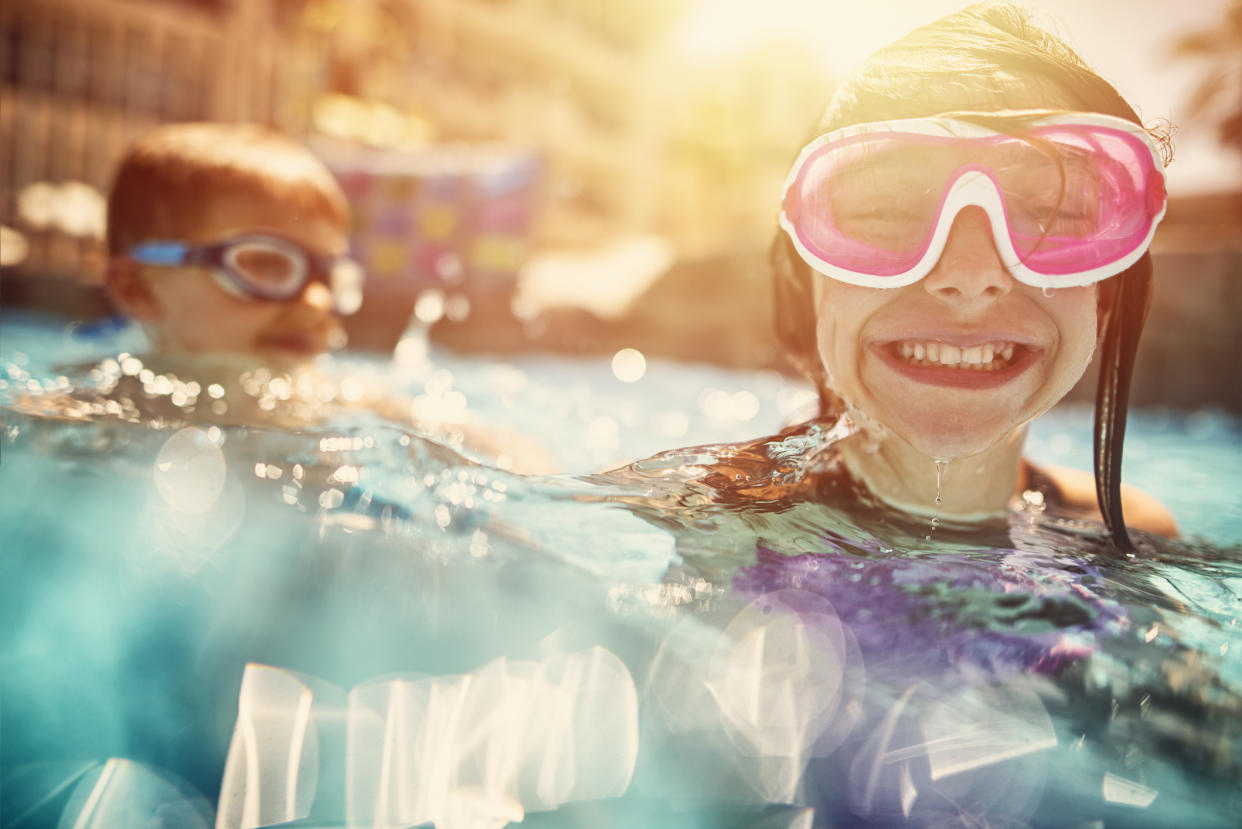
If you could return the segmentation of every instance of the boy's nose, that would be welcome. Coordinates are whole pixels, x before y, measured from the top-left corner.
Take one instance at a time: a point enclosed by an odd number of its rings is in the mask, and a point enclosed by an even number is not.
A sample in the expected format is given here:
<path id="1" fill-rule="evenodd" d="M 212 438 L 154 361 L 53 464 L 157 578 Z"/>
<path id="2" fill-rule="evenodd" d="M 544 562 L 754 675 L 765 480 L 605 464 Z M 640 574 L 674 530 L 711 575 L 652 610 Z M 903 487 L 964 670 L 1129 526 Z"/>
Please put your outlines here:
<path id="1" fill-rule="evenodd" d="M 299 297 L 300 302 L 321 311 L 330 311 L 333 307 L 333 299 L 331 291 L 326 285 L 317 281 L 310 281 Z"/>
<path id="2" fill-rule="evenodd" d="M 955 217 L 943 251 L 936 266 L 923 281 L 924 289 L 941 300 L 957 306 L 966 306 L 978 303 L 990 303 L 1009 293 L 1013 286 L 1013 278 L 1001 259 L 994 242 L 988 215 L 983 209 L 976 206 L 968 206 Z"/>

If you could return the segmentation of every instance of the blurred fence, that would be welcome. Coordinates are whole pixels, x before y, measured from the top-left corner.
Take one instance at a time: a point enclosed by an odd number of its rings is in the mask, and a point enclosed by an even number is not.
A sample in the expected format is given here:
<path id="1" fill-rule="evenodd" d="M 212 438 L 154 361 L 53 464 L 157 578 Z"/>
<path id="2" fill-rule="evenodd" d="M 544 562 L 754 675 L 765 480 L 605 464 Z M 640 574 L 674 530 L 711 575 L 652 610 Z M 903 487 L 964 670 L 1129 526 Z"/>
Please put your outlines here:
<path id="1" fill-rule="evenodd" d="M 278 36 L 270 24 L 268 2 L 248 2 L 210 7 L 125 0 L 43 0 L 0 4 L 0 224 L 20 229 L 29 247 L 17 272 L 53 275 L 91 284 L 97 278 L 102 230 L 102 198 L 119 155 L 134 138 L 159 122 L 196 120 L 253 120 L 287 127 L 307 116 L 290 108 L 306 98 L 290 94 L 284 81 L 294 76 L 277 62 Z"/>

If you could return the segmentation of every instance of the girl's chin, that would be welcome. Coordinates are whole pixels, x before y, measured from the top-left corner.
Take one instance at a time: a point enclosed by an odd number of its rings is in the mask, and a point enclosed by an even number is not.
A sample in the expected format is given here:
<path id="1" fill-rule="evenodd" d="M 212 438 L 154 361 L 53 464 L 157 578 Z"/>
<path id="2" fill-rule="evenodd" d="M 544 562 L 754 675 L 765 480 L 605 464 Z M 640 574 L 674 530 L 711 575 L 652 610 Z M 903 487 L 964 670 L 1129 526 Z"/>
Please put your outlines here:
<path id="1" fill-rule="evenodd" d="M 940 429 L 916 428 L 898 424 L 888 426 L 888 431 L 916 452 L 932 459 L 950 460 L 966 458 L 980 454 L 1004 442 L 1017 431 L 998 427 L 992 428 Z"/>
<path id="2" fill-rule="evenodd" d="M 900 443 L 899 451 L 913 451 L 932 459 L 952 460 L 978 455 L 1008 441 L 1021 432 L 1023 424 L 1029 420 L 1012 407 L 990 407 L 986 409 L 963 409 L 957 406 L 929 410 L 917 408 L 918 401 L 901 397 L 890 400 L 876 397 L 874 392 L 855 399 L 863 403 L 847 403 L 847 408 L 854 421 L 876 446 L 891 442 Z"/>

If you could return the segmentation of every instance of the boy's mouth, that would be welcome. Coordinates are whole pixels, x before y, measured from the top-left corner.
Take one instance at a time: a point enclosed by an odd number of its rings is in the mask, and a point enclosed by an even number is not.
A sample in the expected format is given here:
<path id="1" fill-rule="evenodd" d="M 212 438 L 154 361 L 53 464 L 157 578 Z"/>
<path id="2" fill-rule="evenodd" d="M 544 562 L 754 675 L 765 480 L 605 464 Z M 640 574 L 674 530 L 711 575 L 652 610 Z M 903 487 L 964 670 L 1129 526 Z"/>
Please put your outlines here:
<path id="1" fill-rule="evenodd" d="M 324 350 L 324 343 L 322 337 L 310 332 L 288 332 L 276 334 L 267 334 L 259 339 L 259 348 L 300 354 L 314 354 Z"/>
<path id="2" fill-rule="evenodd" d="M 933 340 L 912 339 L 892 341 L 873 345 L 872 350 L 883 358 L 884 362 L 909 378 L 925 383 L 970 388 L 985 388 L 1001 385 L 1021 374 L 1038 360 L 1042 350 L 1026 344 L 1004 340 L 997 340 L 963 346 Z"/>

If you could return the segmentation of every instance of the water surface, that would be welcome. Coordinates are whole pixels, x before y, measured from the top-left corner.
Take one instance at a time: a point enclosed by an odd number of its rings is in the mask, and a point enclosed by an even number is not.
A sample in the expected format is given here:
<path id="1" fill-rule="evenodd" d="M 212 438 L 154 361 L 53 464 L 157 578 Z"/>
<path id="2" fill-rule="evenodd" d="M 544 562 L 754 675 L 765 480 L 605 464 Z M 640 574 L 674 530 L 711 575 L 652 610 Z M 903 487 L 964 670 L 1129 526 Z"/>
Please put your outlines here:
<path id="1" fill-rule="evenodd" d="M 374 417 L 300 429 L 133 424 L 113 417 L 70 423 L 5 414 L 3 447 L 0 679 L 5 825 L 123 825 L 160 811 L 180 826 L 263 825 L 297 820 L 318 825 L 599 825 L 1230 826 L 1242 807 L 1242 637 L 1238 636 L 1242 570 L 1228 476 L 1211 477 L 1199 502 L 1184 491 L 1173 506 L 1191 540 L 1170 543 L 1138 534 L 1136 554 L 1117 554 L 1095 524 L 1052 519 L 1033 506 L 983 526 L 903 517 L 808 481 L 830 454 L 834 423 L 809 440 L 719 445 L 776 430 L 799 388 L 776 377 L 652 363 L 639 384 L 620 384 L 599 364 L 549 359 L 479 364 L 434 354 L 435 363 L 399 379 L 422 394 L 456 390 L 484 416 L 513 414 L 582 473 L 529 479 L 489 468 Z M 1236 451 L 1236 420 L 1155 413 L 1141 416 L 1128 458 L 1186 457 L 1197 445 L 1176 435 L 1207 434 L 1217 459 Z M 17 350 L 6 318 L 5 383 L 59 385 L 46 352 L 76 360 L 98 349 L 46 326 L 20 330 Z M 1072 410 L 1033 437 L 1034 449 L 1062 461 L 1082 451 Z M 1177 462 L 1165 469 L 1188 491 L 1217 467 Z M 628 464 L 672 444 L 705 444 Z M 733 479 L 711 478 L 725 459 Z"/>

